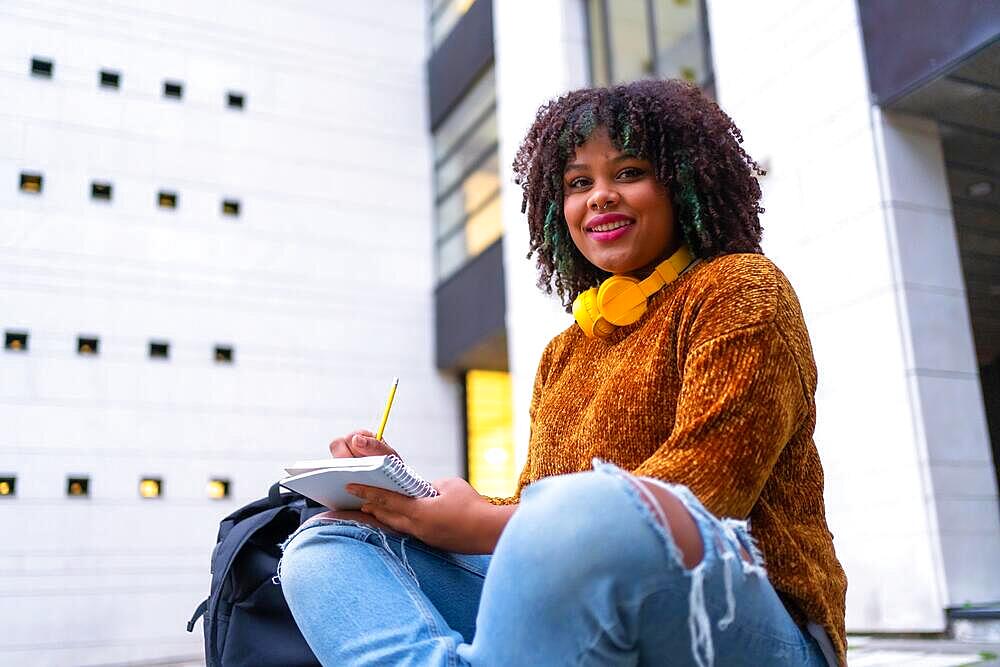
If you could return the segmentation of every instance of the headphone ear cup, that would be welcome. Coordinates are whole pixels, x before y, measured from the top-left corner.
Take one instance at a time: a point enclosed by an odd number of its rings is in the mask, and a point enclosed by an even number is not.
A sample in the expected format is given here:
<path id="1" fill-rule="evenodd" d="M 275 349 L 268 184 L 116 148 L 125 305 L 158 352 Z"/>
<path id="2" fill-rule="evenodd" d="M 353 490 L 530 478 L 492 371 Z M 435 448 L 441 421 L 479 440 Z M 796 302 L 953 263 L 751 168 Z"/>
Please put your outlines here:
<path id="1" fill-rule="evenodd" d="M 586 336 L 591 337 L 607 335 L 606 331 L 607 323 L 601 316 L 597 303 L 598 290 L 592 287 L 576 297 L 573 306 L 573 315 Z"/>
<path id="2" fill-rule="evenodd" d="M 634 323 L 645 313 L 647 306 L 647 298 L 639 287 L 639 280 L 629 276 L 612 276 L 603 282 L 598 291 L 596 306 L 601 314 L 608 322 L 617 326 L 624 326 Z"/>

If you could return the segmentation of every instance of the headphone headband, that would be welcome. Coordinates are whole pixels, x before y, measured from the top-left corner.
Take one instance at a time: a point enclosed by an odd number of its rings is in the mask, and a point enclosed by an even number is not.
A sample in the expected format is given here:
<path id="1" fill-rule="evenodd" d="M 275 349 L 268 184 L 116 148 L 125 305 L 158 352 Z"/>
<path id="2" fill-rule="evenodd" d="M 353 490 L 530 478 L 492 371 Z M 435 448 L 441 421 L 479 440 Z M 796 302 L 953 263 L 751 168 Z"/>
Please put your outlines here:
<path id="1" fill-rule="evenodd" d="M 606 337 L 617 327 L 631 324 L 638 320 L 646 310 L 647 299 L 679 276 L 695 259 L 686 245 L 682 245 L 674 254 L 656 266 L 650 276 L 640 281 L 630 276 L 615 275 L 607 279 L 597 288 L 592 288 L 580 294 L 574 302 L 573 311 L 576 321 L 588 337 Z"/>

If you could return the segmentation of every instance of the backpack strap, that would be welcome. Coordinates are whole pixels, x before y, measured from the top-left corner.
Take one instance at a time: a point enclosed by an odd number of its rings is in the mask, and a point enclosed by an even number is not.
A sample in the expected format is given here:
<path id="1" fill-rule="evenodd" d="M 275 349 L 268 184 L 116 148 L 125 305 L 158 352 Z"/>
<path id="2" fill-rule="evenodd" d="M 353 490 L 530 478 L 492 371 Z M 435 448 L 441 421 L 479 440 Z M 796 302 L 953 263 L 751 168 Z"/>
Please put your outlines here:
<path id="1" fill-rule="evenodd" d="M 193 632 L 196 621 L 205 614 L 208 608 L 210 598 L 206 598 L 197 608 L 187 625 L 187 630 L 189 633 Z"/>

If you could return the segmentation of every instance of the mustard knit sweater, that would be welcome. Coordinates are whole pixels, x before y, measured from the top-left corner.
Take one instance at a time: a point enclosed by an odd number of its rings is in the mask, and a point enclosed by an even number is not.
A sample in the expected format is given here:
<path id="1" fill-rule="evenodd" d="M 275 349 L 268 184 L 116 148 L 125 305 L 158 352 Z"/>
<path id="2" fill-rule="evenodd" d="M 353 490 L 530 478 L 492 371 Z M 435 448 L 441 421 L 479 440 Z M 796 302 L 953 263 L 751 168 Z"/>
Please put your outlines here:
<path id="1" fill-rule="evenodd" d="M 841 661 L 845 663 L 845 574 L 836 556 L 825 517 L 823 470 L 813 439 L 817 374 L 807 330 L 793 288 L 775 265 L 762 255 L 734 254 L 699 263 L 651 298 L 648 312 L 635 324 L 618 329 L 608 339 L 587 339 L 575 323 L 549 343 L 538 367 L 530 413 L 532 430 L 527 461 L 519 480 L 518 496 L 494 502 L 515 502 L 525 486 L 544 477 L 588 470 L 595 456 L 638 474 L 685 485 L 718 517 L 750 518 L 750 528 L 764 557 L 769 579 L 793 617 L 801 624 L 811 619 L 825 628 Z"/>

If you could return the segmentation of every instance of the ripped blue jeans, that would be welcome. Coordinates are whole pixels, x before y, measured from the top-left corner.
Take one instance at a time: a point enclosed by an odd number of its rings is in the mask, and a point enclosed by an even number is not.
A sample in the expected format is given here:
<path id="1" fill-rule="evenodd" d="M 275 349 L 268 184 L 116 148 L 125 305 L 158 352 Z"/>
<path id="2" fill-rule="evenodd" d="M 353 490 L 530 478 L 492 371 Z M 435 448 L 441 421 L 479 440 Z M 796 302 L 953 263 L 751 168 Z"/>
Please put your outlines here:
<path id="1" fill-rule="evenodd" d="M 611 464 L 595 462 L 595 471 L 546 478 L 526 488 L 491 557 L 442 552 L 409 537 L 384 532 L 361 523 L 327 519 L 305 524 L 285 542 L 279 577 L 291 611 L 311 648 L 324 665 L 663 665 L 828 665 L 817 642 L 793 622 L 767 579 L 756 549 L 741 523 L 715 519 L 684 486 L 663 485 L 679 497 L 698 525 L 704 547 L 703 560 L 687 570 L 660 513 L 643 501 L 637 480 Z M 751 563 L 740 557 L 740 546 L 751 555 Z"/>

